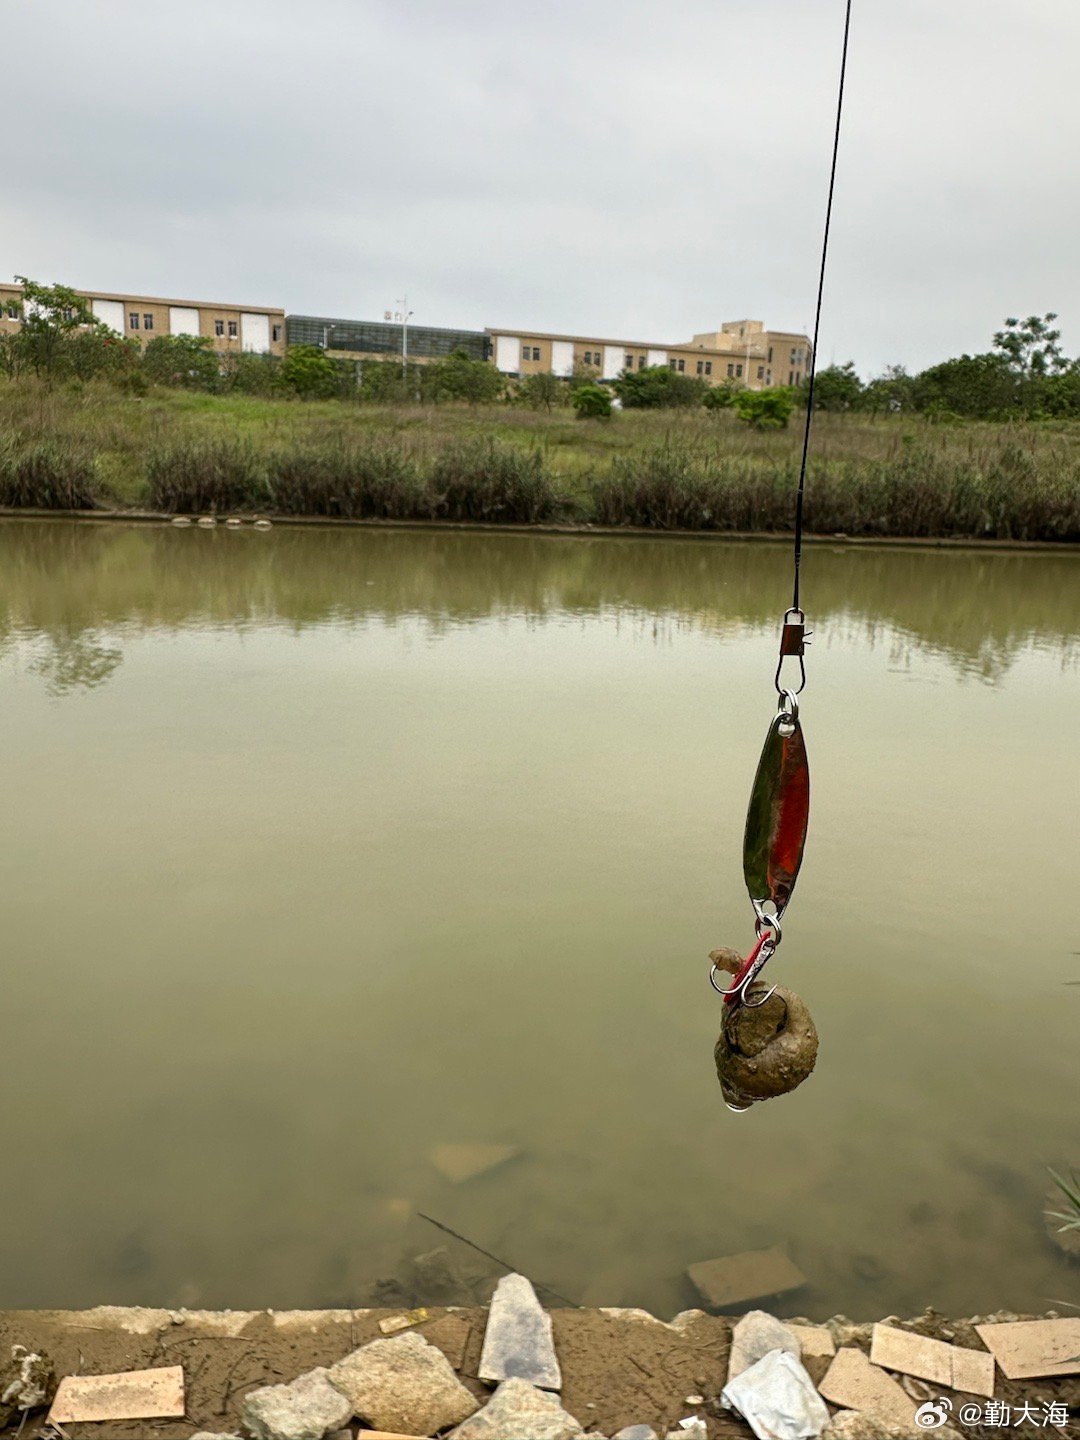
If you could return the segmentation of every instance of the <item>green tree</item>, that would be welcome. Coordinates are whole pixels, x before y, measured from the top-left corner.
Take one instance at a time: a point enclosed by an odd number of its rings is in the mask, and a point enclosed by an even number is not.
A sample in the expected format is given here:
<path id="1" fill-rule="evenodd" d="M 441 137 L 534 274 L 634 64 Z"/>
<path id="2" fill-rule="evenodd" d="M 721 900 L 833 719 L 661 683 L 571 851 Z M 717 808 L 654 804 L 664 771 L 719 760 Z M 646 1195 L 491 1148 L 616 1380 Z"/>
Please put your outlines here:
<path id="1" fill-rule="evenodd" d="M 448 357 L 427 368 L 431 371 L 429 382 L 435 399 L 464 400 L 472 404 L 493 403 L 503 394 L 504 382 L 502 374 L 489 362 L 472 358 L 463 350 L 456 350 Z"/>
<path id="2" fill-rule="evenodd" d="M 176 335 L 159 335 L 150 341 L 143 353 L 142 364 L 148 379 L 155 383 L 209 392 L 220 388 L 221 367 L 210 338 L 206 336 Z"/>
<path id="3" fill-rule="evenodd" d="M 966 354 L 930 367 L 914 378 L 912 388 L 916 409 L 933 416 L 954 415 L 975 418 L 1002 418 L 1017 411 L 1022 403 L 1018 378 L 1001 352 L 993 352 L 972 356 Z"/>
<path id="4" fill-rule="evenodd" d="M 327 398 L 334 395 L 338 384 L 336 369 L 333 362 L 320 347 L 312 345 L 290 346 L 281 365 L 280 375 L 283 385 L 303 399 Z"/>
<path id="5" fill-rule="evenodd" d="M 814 385 L 814 406 L 815 410 L 844 412 L 857 408 L 863 393 L 863 386 L 852 361 L 840 366 L 832 365 L 817 372 Z"/>
<path id="6" fill-rule="evenodd" d="M 551 411 L 554 407 L 566 404 L 568 397 L 568 385 L 550 372 L 545 371 L 529 375 L 520 384 L 518 394 L 521 400 L 528 408 L 536 411 L 543 410 Z"/>
<path id="7" fill-rule="evenodd" d="M 742 387 L 737 387 L 733 384 L 726 381 L 720 385 L 709 387 L 703 396 L 701 403 L 707 410 L 714 411 L 730 408 L 733 404 Z"/>
<path id="8" fill-rule="evenodd" d="M 994 350 L 1004 357 L 1010 369 L 1026 380 L 1061 373 L 1069 365 L 1059 345 L 1060 331 L 1051 327 L 1058 316 L 1052 311 L 1042 316 L 1032 315 L 1021 321 L 1014 317 L 1005 319 L 1003 330 L 995 333 L 993 338 Z"/>
<path id="9" fill-rule="evenodd" d="M 886 368 L 884 372 L 866 384 L 859 402 L 859 409 L 872 413 L 889 413 L 912 409 L 914 405 L 914 380 L 902 366 L 894 365 Z"/>
<path id="10" fill-rule="evenodd" d="M 709 388 L 704 380 L 678 373 L 667 366 L 658 365 L 636 370 L 624 370 L 613 385 L 625 408 L 691 408 L 701 404 Z"/>
<path id="11" fill-rule="evenodd" d="M 786 427 L 795 407 L 791 391 L 783 386 L 770 389 L 756 390 L 742 389 L 735 395 L 734 406 L 738 419 L 756 429 L 782 429 Z"/>
<path id="12" fill-rule="evenodd" d="M 597 418 L 606 419 L 610 418 L 612 411 L 611 391 L 606 387 L 593 382 L 577 386 L 571 393 L 571 402 L 579 419 Z"/>
<path id="13" fill-rule="evenodd" d="M 22 323 L 16 338 L 16 362 L 19 367 L 28 366 L 38 374 L 53 377 L 71 372 L 69 339 L 82 328 L 104 328 L 93 313 L 90 303 L 69 287 L 61 285 L 44 285 L 22 276 L 16 276 L 15 280 L 22 285 Z"/>
<path id="14" fill-rule="evenodd" d="M 222 388 L 230 392 L 269 397 L 280 393 L 285 382 L 283 375 L 284 362 L 271 353 L 243 351 L 223 356 L 220 363 Z M 329 382 L 316 391 L 317 398 L 328 398 L 339 393 L 341 388 L 339 363 L 323 355 L 330 367 Z"/>

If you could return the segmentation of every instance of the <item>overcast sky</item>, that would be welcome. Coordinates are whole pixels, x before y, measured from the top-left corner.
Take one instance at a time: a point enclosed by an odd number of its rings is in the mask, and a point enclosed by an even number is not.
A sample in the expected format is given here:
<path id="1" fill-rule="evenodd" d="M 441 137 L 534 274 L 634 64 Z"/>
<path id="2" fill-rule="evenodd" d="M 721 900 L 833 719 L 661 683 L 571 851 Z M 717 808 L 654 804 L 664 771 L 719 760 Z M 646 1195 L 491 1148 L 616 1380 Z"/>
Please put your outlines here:
<path id="1" fill-rule="evenodd" d="M 0 202 L 0 270 L 97 289 L 280 306 L 298 312 L 378 319 L 406 291 L 417 322 L 478 328 L 493 324 L 672 343 L 746 315 L 779 329 L 808 330 L 812 317 L 844 5 L 837 0 L 309 0 L 7 0 L 0 95 L 9 142 Z M 847 98 L 821 344 L 823 361 L 853 359 L 865 375 L 896 361 L 916 368 L 953 354 L 987 348 L 1004 315 L 1057 309 L 1070 353 L 1080 352 L 1080 4 L 1063 0 L 855 0 Z"/>

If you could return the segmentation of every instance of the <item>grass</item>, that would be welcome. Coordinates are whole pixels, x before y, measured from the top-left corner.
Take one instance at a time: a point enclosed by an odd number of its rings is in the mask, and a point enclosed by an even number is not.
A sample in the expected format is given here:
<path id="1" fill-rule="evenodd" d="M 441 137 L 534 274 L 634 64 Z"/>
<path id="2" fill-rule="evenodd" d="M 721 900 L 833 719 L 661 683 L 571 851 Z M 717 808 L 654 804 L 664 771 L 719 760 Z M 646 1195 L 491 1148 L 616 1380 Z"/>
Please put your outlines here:
<path id="1" fill-rule="evenodd" d="M 608 421 L 578 421 L 566 409 L 538 414 L 507 406 L 395 408 L 158 391 L 136 399 L 103 385 L 56 387 L 0 380 L 0 504 L 109 505 L 192 512 L 241 510 L 277 514 L 534 522 L 557 519 L 667 529 L 773 531 L 790 530 L 800 437 L 796 418 L 788 432 L 758 433 L 746 428 L 729 412 L 625 412 Z M 933 424 L 918 417 L 817 416 L 807 499 L 807 525 L 821 534 L 1080 541 L 1080 424 Z"/>
<path id="2" fill-rule="evenodd" d="M 1047 1211 L 1048 1216 L 1063 1223 L 1058 1227 L 1061 1232 L 1072 1231 L 1080 1231 L 1080 1178 L 1075 1171 L 1071 1171 L 1068 1180 L 1048 1166 L 1050 1176 L 1063 1195 L 1064 1209 Z"/>

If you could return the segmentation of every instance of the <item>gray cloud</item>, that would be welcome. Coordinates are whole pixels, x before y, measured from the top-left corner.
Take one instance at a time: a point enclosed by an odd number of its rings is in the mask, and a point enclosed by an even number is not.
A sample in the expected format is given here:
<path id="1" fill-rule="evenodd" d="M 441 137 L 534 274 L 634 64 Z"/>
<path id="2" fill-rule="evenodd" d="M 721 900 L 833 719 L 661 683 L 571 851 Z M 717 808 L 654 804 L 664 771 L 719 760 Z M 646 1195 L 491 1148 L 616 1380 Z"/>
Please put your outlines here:
<path id="1" fill-rule="evenodd" d="M 589 6 L 498 0 L 142 0 L 16 0 L 6 8 L 2 102 L 19 147 L 2 187 L 0 268 L 91 287 L 282 305 L 291 310 L 378 316 L 407 288 L 418 322 L 472 326 L 511 324 L 671 342 L 746 314 L 778 327 L 805 328 L 812 317 L 843 0 L 601 0 Z M 854 359 L 865 373 L 896 360 L 914 366 L 986 345 L 1005 314 L 1058 309 L 1071 349 L 1080 349 L 1080 276 L 1073 255 L 1080 200 L 1072 172 L 1080 134 L 1074 65 L 1080 49 L 1080 12 L 1066 0 L 855 0 L 848 98 L 821 348 L 824 359 Z"/>

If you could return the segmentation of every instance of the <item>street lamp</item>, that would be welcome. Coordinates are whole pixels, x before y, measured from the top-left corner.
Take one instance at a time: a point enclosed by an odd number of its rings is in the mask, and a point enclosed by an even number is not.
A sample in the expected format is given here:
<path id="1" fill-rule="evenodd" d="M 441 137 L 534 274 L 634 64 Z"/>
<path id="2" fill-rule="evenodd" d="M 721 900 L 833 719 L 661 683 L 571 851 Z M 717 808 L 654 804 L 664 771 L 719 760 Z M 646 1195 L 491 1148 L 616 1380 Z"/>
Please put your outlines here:
<path id="1" fill-rule="evenodd" d="M 395 322 L 399 322 L 402 327 L 402 376 L 404 380 L 407 376 L 408 338 L 408 322 L 414 312 L 408 309 L 407 296 L 403 296 L 402 300 L 394 302 L 400 306 L 399 310 L 393 312 L 392 317 Z M 391 318 L 391 312 L 385 312 L 387 320 Z"/>

